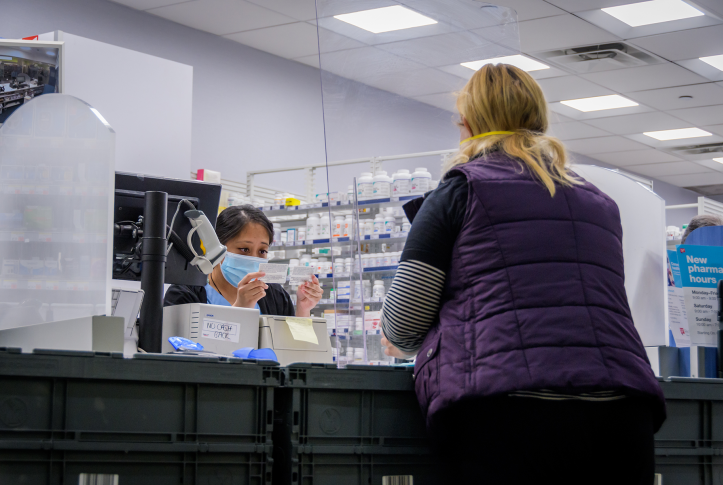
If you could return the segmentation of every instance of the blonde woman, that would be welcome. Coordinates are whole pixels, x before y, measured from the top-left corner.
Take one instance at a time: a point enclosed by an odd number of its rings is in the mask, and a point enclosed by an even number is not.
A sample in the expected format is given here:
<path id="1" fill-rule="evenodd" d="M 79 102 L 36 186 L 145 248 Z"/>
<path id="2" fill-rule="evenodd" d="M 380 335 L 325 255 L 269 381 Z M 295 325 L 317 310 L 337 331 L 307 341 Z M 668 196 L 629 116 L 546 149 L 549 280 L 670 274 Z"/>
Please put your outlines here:
<path id="1" fill-rule="evenodd" d="M 620 214 L 614 200 L 567 169 L 565 149 L 560 141 L 547 135 L 547 104 L 538 84 L 525 72 L 508 64 L 486 65 L 476 72 L 457 98 L 461 149 L 444 167 L 444 182 L 418 206 L 407 208 L 413 224 L 397 275 L 385 301 L 382 320 L 387 355 L 402 357 L 416 354 L 415 381 L 417 396 L 443 463 L 448 465 L 446 483 L 474 484 L 649 484 L 653 481 L 654 459 L 653 435 L 665 419 L 665 401 L 633 323 L 625 291 Z"/>

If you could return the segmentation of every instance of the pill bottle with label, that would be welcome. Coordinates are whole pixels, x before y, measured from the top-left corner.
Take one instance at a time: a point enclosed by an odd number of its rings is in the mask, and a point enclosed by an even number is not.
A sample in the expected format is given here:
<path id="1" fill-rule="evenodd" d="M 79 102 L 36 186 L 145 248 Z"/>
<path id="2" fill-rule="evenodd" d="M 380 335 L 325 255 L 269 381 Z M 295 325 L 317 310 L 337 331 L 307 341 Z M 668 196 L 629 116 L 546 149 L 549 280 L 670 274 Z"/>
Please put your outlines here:
<path id="1" fill-rule="evenodd" d="M 383 214 L 377 214 L 375 217 L 373 224 L 373 233 L 375 234 L 379 234 L 384 233 L 385 220 Z"/>
<path id="2" fill-rule="evenodd" d="M 385 295 L 385 288 L 384 283 L 380 280 L 376 280 L 373 286 L 373 297 L 376 298 L 383 298 Z"/>
<path id="3" fill-rule="evenodd" d="M 312 214 L 307 218 L 306 227 L 306 239 L 310 240 L 317 239 L 320 234 L 320 220 L 317 214 Z"/>
<path id="4" fill-rule="evenodd" d="M 322 238 L 329 238 L 331 233 L 331 222 L 328 213 L 322 213 L 320 216 L 320 231 L 319 236 Z"/>
<path id="5" fill-rule="evenodd" d="M 431 180 L 431 175 L 426 168 L 422 167 L 417 167 L 412 175 L 411 186 L 411 194 L 424 194 L 430 190 Z"/>
<path id="6" fill-rule="evenodd" d="M 390 215 L 387 215 L 384 220 L 384 232 L 387 233 L 391 233 L 396 232 L 396 224 L 395 217 Z"/>
<path id="7" fill-rule="evenodd" d="M 411 229 L 411 223 L 407 222 L 403 222 L 402 225 L 402 232 L 409 232 Z"/>
<path id="8" fill-rule="evenodd" d="M 404 169 L 401 169 L 394 175 L 392 187 L 392 195 L 396 197 L 410 195 L 411 191 L 411 181 L 412 177 L 408 170 Z"/>
<path id="9" fill-rule="evenodd" d="M 275 245 L 281 245 L 281 224 L 279 223 L 273 223 L 274 236 L 272 244 Z"/>
<path id="10" fill-rule="evenodd" d="M 391 196 L 391 191 L 392 179 L 388 176 L 386 171 L 379 171 L 373 178 L 373 199 L 388 198 Z"/>
<path id="11" fill-rule="evenodd" d="M 352 234 L 353 226 L 353 216 L 351 215 L 346 215 L 348 216 L 344 217 L 343 224 L 342 236 L 344 237 L 348 237 Z"/>
<path id="12" fill-rule="evenodd" d="M 363 280 L 363 291 L 364 299 L 368 299 L 371 298 L 372 292 L 372 285 L 370 280 Z"/>
<path id="13" fill-rule="evenodd" d="M 353 203 L 354 197 L 354 189 L 353 185 L 349 185 L 347 191 L 347 200 L 349 203 Z"/>
<path id="14" fill-rule="evenodd" d="M 334 223 L 332 235 L 334 237 L 340 237 L 344 234 L 345 224 L 345 220 L 343 216 L 336 216 L 334 219 Z"/>
<path id="15" fill-rule="evenodd" d="M 357 180 L 357 194 L 358 200 L 364 200 L 372 198 L 373 194 L 373 177 L 371 172 L 363 172 Z"/>
<path id="16" fill-rule="evenodd" d="M 371 219 L 367 219 L 364 223 L 364 231 L 363 235 L 365 236 L 373 234 L 375 229 L 375 221 Z"/>

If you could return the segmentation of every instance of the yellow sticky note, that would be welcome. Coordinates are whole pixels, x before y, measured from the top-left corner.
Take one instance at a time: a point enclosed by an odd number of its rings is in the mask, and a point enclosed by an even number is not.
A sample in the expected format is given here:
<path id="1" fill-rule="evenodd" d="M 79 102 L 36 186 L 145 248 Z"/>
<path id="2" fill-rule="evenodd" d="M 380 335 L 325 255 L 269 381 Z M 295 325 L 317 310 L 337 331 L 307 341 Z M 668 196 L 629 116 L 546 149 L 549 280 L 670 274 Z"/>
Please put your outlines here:
<path id="1" fill-rule="evenodd" d="M 286 321 L 294 339 L 300 341 L 312 343 L 318 345 L 318 339 L 313 328 L 313 323 L 311 318 L 305 318 L 287 317 Z"/>

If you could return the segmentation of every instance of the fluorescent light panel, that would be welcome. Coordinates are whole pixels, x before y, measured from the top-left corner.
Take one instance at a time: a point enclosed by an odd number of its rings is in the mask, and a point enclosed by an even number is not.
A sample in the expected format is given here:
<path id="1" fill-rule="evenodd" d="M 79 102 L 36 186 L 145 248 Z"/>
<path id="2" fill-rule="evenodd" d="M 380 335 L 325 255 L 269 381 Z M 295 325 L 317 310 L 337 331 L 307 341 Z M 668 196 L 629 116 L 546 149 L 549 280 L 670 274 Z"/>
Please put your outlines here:
<path id="1" fill-rule="evenodd" d="M 397 5 L 395 6 L 386 7 L 333 16 L 337 19 L 373 33 L 381 33 L 423 26 L 439 23 L 437 21 L 401 6 Z"/>
<path id="2" fill-rule="evenodd" d="M 704 15 L 704 13 L 681 0 L 653 0 L 649 1 L 601 9 L 604 12 L 633 27 L 653 24 L 695 17 Z"/>
<path id="3" fill-rule="evenodd" d="M 521 55 L 514 55 L 510 56 L 499 57 L 483 60 L 473 61 L 461 63 L 461 65 L 475 71 L 479 70 L 483 66 L 487 64 L 497 64 L 501 63 L 505 64 L 509 64 L 528 72 L 546 69 L 549 69 L 549 66 L 537 61 Z"/>
<path id="4" fill-rule="evenodd" d="M 629 107 L 638 106 L 638 103 L 618 95 L 609 95 L 605 96 L 602 96 L 561 101 L 562 104 L 583 112 L 588 112 Z"/>
<path id="5" fill-rule="evenodd" d="M 723 54 L 720 55 L 704 57 L 698 58 L 702 61 L 710 65 L 719 70 L 723 71 Z"/>
<path id="6" fill-rule="evenodd" d="M 719 163 L 723 164 L 723 158 L 713 158 L 713 160 Z"/>
<path id="7" fill-rule="evenodd" d="M 649 132 L 644 132 L 643 134 L 661 141 L 674 140 L 678 139 L 702 137 L 711 136 L 712 134 L 698 128 L 688 128 L 684 129 L 680 129 Z"/>

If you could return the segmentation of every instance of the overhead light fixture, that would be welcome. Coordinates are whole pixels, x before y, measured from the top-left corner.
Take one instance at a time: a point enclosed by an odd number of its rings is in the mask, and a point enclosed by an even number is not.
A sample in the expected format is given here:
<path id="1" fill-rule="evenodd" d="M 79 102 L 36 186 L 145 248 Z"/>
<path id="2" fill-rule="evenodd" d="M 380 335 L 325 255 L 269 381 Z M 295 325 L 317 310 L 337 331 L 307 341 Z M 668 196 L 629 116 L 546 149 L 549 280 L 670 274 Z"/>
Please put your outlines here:
<path id="1" fill-rule="evenodd" d="M 437 21 L 402 6 L 398 5 L 380 8 L 333 16 L 337 19 L 373 33 L 381 33 L 423 26 L 437 24 Z"/>
<path id="2" fill-rule="evenodd" d="M 475 71 L 479 70 L 483 66 L 487 64 L 498 64 L 500 63 L 512 65 L 521 69 L 527 72 L 541 70 L 550 68 L 550 67 L 542 63 L 524 56 L 522 55 L 513 55 L 511 56 L 497 57 L 484 60 L 473 61 L 461 63 L 461 65 Z"/>
<path id="3" fill-rule="evenodd" d="M 653 0 L 643 2 L 600 9 L 604 12 L 633 27 L 653 24 L 695 17 L 704 15 L 704 13 L 681 0 Z"/>
<path id="4" fill-rule="evenodd" d="M 583 112 L 588 112 L 637 106 L 638 106 L 638 103 L 618 95 L 607 95 L 605 96 L 601 96 L 568 100 L 561 101 L 562 104 Z"/>
<path id="5" fill-rule="evenodd" d="M 723 158 L 713 158 L 713 160 L 719 163 L 723 164 Z"/>
<path id="6" fill-rule="evenodd" d="M 723 54 L 721 55 L 712 56 L 704 57 L 700 57 L 699 59 L 704 62 L 710 65 L 719 70 L 723 71 Z"/>
<path id="7" fill-rule="evenodd" d="M 644 132 L 643 134 L 661 141 L 674 140 L 679 139 L 711 136 L 712 134 L 698 128 L 686 128 L 684 129 L 679 129 L 649 132 Z"/>

